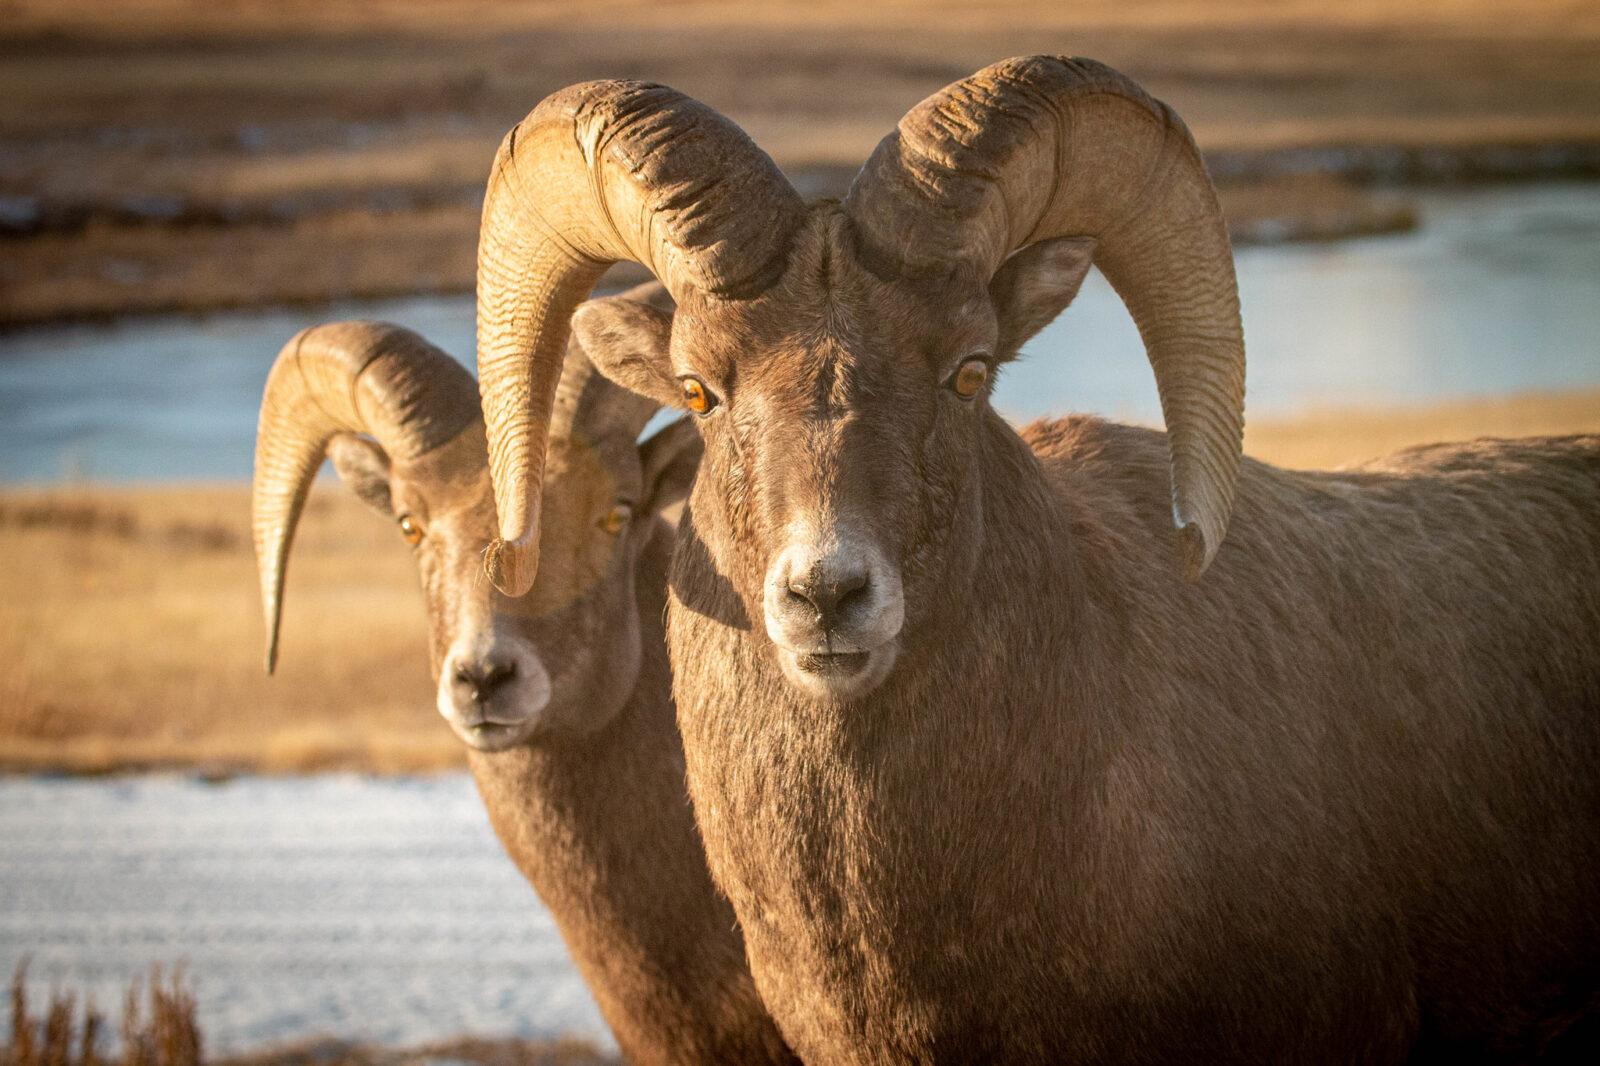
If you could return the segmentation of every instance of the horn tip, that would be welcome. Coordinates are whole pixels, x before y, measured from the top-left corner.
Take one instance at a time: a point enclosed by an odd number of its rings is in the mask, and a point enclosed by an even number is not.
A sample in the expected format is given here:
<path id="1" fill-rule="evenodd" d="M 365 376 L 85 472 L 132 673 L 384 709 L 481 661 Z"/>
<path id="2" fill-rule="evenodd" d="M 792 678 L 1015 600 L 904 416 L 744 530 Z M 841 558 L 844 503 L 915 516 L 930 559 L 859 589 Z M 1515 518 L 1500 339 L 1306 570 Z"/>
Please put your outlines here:
<path id="1" fill-rule="evenodd" d="M 1187 583 L 1193 583 L 1199 580 L 1210 564 L 1215 553 L 1214 548 L 1209 545 L 1205 536 L 1198 523 L 1191 521 L 1178 524 L 1179 569 L 1181 578 Z"/>
<path id="2" fill-rule="evenodd" d="M 537 571 L 538 558 L 537 543 L 495 538 L 484 551 L 485 571 L 492 584 L 505 595 L 519 597 L 527 593 L 531 587 Z"/>

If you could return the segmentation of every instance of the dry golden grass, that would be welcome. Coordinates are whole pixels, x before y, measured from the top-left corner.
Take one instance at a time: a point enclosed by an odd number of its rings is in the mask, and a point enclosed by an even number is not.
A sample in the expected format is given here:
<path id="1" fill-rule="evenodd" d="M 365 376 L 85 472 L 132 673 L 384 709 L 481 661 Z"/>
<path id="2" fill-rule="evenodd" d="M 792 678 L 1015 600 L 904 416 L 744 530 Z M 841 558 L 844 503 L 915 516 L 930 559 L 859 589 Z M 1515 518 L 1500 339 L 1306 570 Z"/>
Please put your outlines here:
<path id="1" fill-rule="evenodd" d="M 461 766 L 464 752 L 432 707 L 421 598 L 411 558 L 397 534 L 333 483 L 318 484 L 301 527 L 289 573 L 279 673 L 270 679 L 261 672 L 263 629 L 248 527 L 248 487 L 92 489 L 0 493 L 0 696 L 0 768 L 90 772 L 169 765 L 216 771 L 296 772 L 340 768 L 391 774 Z M 1407 445 L 1445 439 L 1600 431 L 1600 390 L 1455 403 L 1414 410 L 1317 412 L 1295 420 L 1251 422 L 1245 448 L 1258 458 L 1293 467 L 1324 468 L 1358 462 Z"/>
<path id="2" fill-rule="evenodd" d="M 470 291 L 475 275 L 479 210 L 475 207 L 444 207 L 392 215 L 358 211 L 313 215 L 289 224 L 260 223 L 168 229 L 144 226 L 95 225 L 81 232 L 44 234 L 23 242 L 28 250 L 12 264 L 12 284 L 0 301 L 0 325 L 144 313 L 212 310 L 260 305 L 266 292 L 275 306 L 415 294 Z"/>
<path id="3" fill-rule="evenodd" d="M 263 626 L 248 526 L 248 487 L 10 492 L 0 498 L 0 582 L 9 592 L 0 605 L 0 767 L 94 772 L 134 766 L 195 766 L 217 770 L 304 771 L 345 767 L 387 772 L 423 771 L 461 765 L 461 748 L 433 709 L 420 593 L 409 553 L 396 534 L 336 485 L 316 486 L 290 567 L 278 674 L 270 679 L 262 672 Z"/>
<path id="4" fill-rule="evenodd" d="M 1414 445 L 1480 437 L 1517 437 L 1600 432 L 1600 388 L 1558 393 L 1535 393 L 1459 401 L 1435 406 L 1378 410 L 1311 410 L 1298 417 L 1247 422 L 1245 437 L 1246 453 L 1270 463 L 1296 469 L 1329 469 L 1350 465 Z"/>
<path id="5" fill-rule="evenodd" d="M 164 980 L 160 967 L 153 967 L 144 990 L 136 980 L 125 994 L 120 1030 L 120 1057 L 114 1060 L 102 1057 L 101 1037 L 105 1031 L 104 1018 L 92 1002 L 83 1004 L 80 1024 L 74 995 L 55 991 L 42 1018 L 36 1018 L 30 1010 L 25 983 L 27 964 L 25 959 L 14 972 L 11 990 L 11 1042 L 0 1049 L 0 1066 L 199 1066 L 202 1060 L 201 1036 L 194 1017 L 196 1002 L 179 969 Z"/>

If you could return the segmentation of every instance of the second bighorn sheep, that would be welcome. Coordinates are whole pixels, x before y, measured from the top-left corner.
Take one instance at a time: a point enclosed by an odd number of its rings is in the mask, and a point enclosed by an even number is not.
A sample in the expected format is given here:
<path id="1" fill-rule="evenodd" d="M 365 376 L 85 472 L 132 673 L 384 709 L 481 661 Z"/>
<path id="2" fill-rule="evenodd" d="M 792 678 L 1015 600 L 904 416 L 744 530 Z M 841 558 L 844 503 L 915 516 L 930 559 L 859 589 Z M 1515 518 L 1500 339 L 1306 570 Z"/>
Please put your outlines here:
<path id="1" fill-rule="evenodd" d="M 713 871 L 740 916 L 760 992 L 806 1062 L 1384 1062 L 1595 1055 L 1600 986 L 1600 439 L 1478 444 L 1413 452 L 1354 474 L 1293 474 L 1240 459 L 1244 353 L 1228 237 L 1197 150 L 1180 120 L 1125 78 L 1091 61 L 1035 57 L 998 64 L 929 97 L 882 142 L 843 202 L 803 204 L 769 159 L 715 112 L 660 86 L 592 82 L 549 97 L 505 141 L 490 181 L 480 253 L 480 372 L 502 535 L 489 560 L 496 581 L 521 589 L 535 566 L 543 433 L 571 312 L 609 260 L 647 263 L 678 300 L 677 318 L 601 300 L 578 314 L 577 333 L 606 373 L 644 394 L 697 411 L 707 448 L 674 554 L 669 634 L 692 796 Z M 1168 435 L 1080 419 L 1014 431 L 988 405 L 994 369 L 1070 301 L 1091 260 L 1109 276 L 1139 325 L 1161 394 Z"/>
<path id="2" fill-rule="evenodd" d="M 425 595 L 439 710 L 469 747 L 469 761 L 495 830 L 512 858 L 548 906 L 625 1056 L 635 1064 L 789 1063 L 794 1061 L 756 995 L 732 910 L 713 888 L 688 806 L 662 629 L 671 529 L 658 512 L 684 495 L 701 451 L 694 429 L 677 422 L 638 445 L 635 439 L 659 405 L 628 394 L 600 377 L 576 348 L 567 359 L 553 421 L 545 547 L 548 565 L 527 597 L 504 598 L 482 578 L 480 552 L 495 530 L 483 432 L 472 376 L 446 354 L 398 326 L 353 322 L 319 326 L 301 333 L 284 348 L 272 370 L 263 400 L 254 486 L 254 529 L 269 636 L 269 669 L 275 657 L 284 574 L 295 524 L 311 480 L 328 452 L 345 484 L 398 527 L 415 552 Z M 662 298 L 658 285 L 630 295 Z"/>

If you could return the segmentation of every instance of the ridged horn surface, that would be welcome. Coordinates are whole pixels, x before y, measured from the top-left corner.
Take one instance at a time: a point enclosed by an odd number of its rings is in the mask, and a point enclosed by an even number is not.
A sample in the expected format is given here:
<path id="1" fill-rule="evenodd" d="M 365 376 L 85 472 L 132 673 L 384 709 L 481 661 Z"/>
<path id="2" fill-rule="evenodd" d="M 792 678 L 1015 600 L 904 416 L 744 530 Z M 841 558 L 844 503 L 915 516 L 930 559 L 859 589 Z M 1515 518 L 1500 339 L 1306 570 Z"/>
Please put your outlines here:
<path id="1" fill-rule="evenodd" d="M 708 107 L 666 87 L 640 82 L 603 81 L 576 85 L 547 97 L 505 138 L 494 162 L 485 198 L 478 259 L 478 366 L 500 535 L 486 556 L 490 577 L 502 591 L 519 596 L 531 585 L 537 567 L 538 525 L 544 454 L 573 311 L 611 262 L 630 259 L 649 267 L 679 301 L 687 290 L 730 300 L 760 293 L 780 275 L 789 238 L 802 217 L 803 204 L 776 167 L 737 127 Z"/>
<path id="2" fill-rule="evenodd" d="M 267 377 L 259 421 L 252 492 L 252 524 L 267 636 L 266 669 L 275 669 L 285 571 L 294 532 L 311 484 L 324 459 L 329 441 L 340 432 L 372 436 L 392 459 L 414 459 L 451 440 L 479 417 L 477 390 L 469 372 L 448 355 L 408 330 L 378 322 L 341 322 L 302 330 L 282 348 Z"/>
<path id="3" fill-rule="evenodd" d="M 1117 290 L 1139 329 L 1155 374 L 1170 442 L 1173 513 L 1179 535 L 1180 569 L 1186 580 L 1198 579 L 1219 548 L 1231 513 L 1241 453 L 1245 362 L 1237 289 L 1227 230 L 1200 154 L 1181 119 L 1123 75 L 1094 61 L 1036 55 L 997 63 L 929 97 L 910 111 L 876 149 L 847 196 L 846 209 L 860 235 L 863 257 L 880 270 L 925 276 L 941 274 L 963 261 L 988 278 L 1013 251 L 1040 240 L 1081 235 L 1097 239 L 1096 264 Z"/>

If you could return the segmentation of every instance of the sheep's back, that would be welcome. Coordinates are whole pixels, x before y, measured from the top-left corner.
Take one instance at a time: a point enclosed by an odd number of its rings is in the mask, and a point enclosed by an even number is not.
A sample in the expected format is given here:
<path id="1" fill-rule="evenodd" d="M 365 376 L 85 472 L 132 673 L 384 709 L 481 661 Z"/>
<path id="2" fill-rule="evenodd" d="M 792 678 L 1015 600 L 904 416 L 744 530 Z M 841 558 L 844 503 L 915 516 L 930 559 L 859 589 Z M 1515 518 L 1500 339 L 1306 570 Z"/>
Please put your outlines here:
<path id="1" fill-rule="evenodd" d="M 1032 425 L 1022 432 L 1054 487 L 1081 571 L 1124 683 L 1120 705 L 1111 709 L 1131 760 L 1144 760 L 1143 780 L 1172 781 L 1145 802 L 1171 812 L 1173 837 L 1260 837 L 1262 864 L 1285 863 L 1258 884 L 1324 886 L 1306 906 L 1347 906 L 1356 922 L 1391 927 L 1415 988 L 1422 1033 L 1445 1041 L 1508 1032 L 1533 1039 L 1553 1015 L 1577 1016 L 1600 979 L 1600 923 L 1592 903 L 1600 897 L 1600 776 L 1591 772 L 1600 757 L 1600 436 L 1431 444 L 1336 473 L 1289 472 L 1246 459 L 1230 531 L 1210 571 L 1191 586 L 1174 577 L 1166 444 L 1162 434 L 1082 418 Z M 1190 865 L 1223 877 L 1249 853 L 1249 844 L 1199 844 Z"/>

